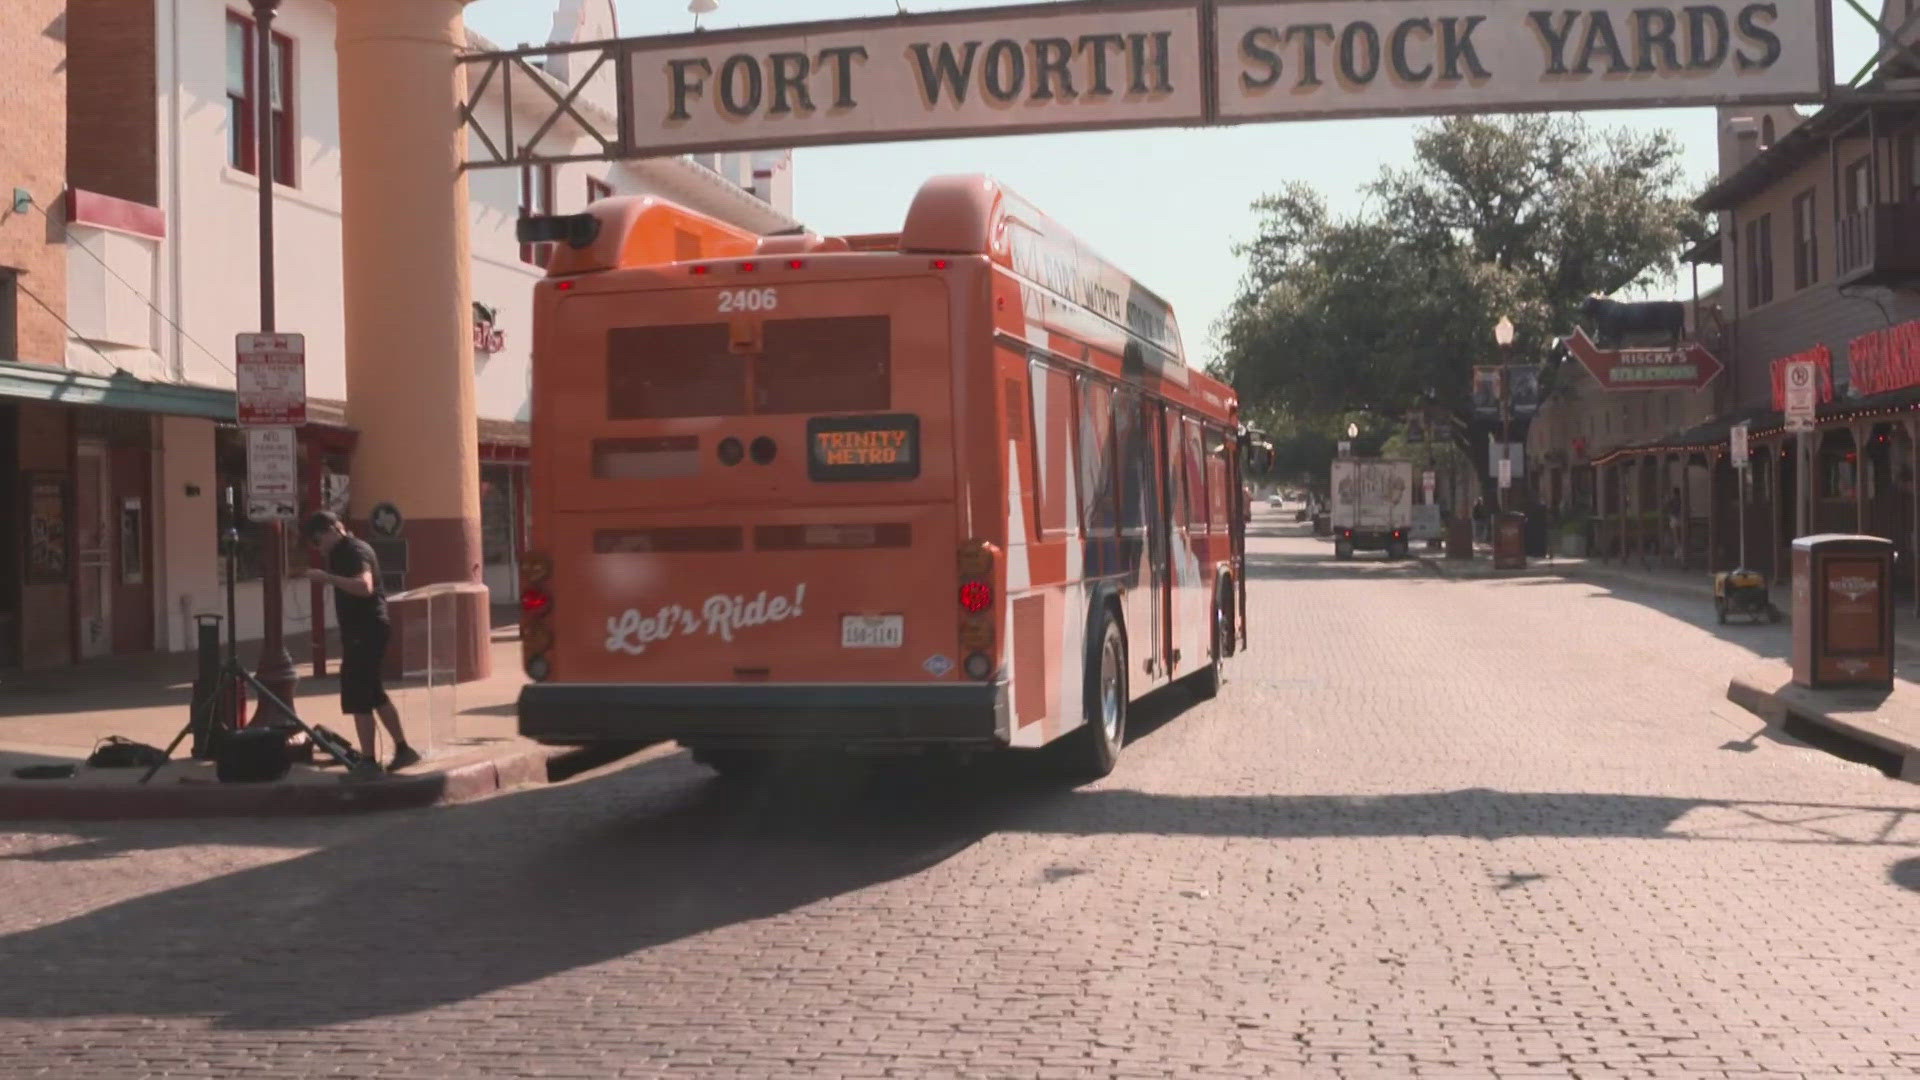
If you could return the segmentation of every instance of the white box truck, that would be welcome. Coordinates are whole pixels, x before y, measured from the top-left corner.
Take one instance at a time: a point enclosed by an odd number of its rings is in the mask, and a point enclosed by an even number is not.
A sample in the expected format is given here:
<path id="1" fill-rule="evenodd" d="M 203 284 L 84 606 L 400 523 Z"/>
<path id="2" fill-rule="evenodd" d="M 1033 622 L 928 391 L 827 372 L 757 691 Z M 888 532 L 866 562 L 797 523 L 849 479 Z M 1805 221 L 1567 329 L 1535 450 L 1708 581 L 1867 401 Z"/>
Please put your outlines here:
<path id="1" fill-rule="evenodd" d="M 1331 529 L 1335 544 L 1335 558 L 1343 560 L 1351 559 L 1355 551 L 1370 550 L 1384 551 L 1389 558 L 1403 558 L 1408 554 L 1413 515 L 1413 471 L 1412 462 L 1383 459 L 1342 458 L 1335 461 L 1332 468 Z"/>

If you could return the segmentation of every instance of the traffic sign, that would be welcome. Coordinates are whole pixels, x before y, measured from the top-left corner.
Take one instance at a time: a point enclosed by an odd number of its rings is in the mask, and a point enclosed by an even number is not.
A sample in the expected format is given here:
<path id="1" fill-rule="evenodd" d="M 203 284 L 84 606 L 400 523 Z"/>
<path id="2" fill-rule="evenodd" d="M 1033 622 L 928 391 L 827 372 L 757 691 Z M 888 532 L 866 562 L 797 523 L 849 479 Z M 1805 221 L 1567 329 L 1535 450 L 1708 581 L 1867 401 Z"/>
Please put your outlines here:
<path id="1" fill-rule="evenodd" d="M 1342 440 L 1337 443 L 1337 448 L 1338 456 L 1342 458 L 1351 457 L 1352 445 L 1350 441 Z"/>
<path id="2" fill-rule="evenodd" d="M 237 422 L 242 426 L 299 426 L 306 423 L 305 343 L 303 334 L 259 334 L 243 333 L 236 336 L 236 390 Z"/>
<path id="3" fill-rule="evenodd" d="M 1794 432 L 1813 431 L 1817 405 L 1817 370 L 1814 361 L 1791 361 L 1784 366 L 1784 410 L 1787 430 Z"/>
<path id="4" fill-rule="evenodd" d="M 384 539 L 393 539 L 399 536 L 404 526 L 404 519 L 397 507 L 389 502 L 381 502 L 374 507 L 370 514 L 369 522 L 375 536 Z"/>
<path id="5" fill-rule="evenodd" d="M 1512 482 L 1513 464 L 1511 458 L 1502 458 L 1498 463 L 1498 485 L 1500 489 L 1505 490 L 1511 488 Z"/>
<path id="6" fill-rule="evenodd" d="M 1714 354 L 1698 343 L 1686 343 L 1674 348 L 1602 350 L 1588 336 L 1583 328 L 1576 328 L 1575 333 L 1564 342 L 1584 368 L 1607 390 L 1659 390 L 1704 388 L 1722 373 L 1724 366 Z"/>
<path id="7" fill-rule="evenodd" d="M 1748 437 L 1749 427 L 1747 422 L 1732 426 L 1730 433 L 1730 452 L 1734 468 L 1743 469 L 1749 465 L 1749 454 Z"/>
<path id="8" fill-rule="evenodd" d="M 1437 473 L 1432 470 L 1427 470 L 1422 473 L 1422 484 L 1424 496 L 1424 502 L 1431 504 L 1434 500 L 1437 484 Z"/>
<path id="9" fill-rule="evenodd" d="M 254 520 L 292 519 L 298 499 L 297 439 L 292 427 L 252 427 L 247 429 L 247 495 L 249 503 L 249 517 Z"/>

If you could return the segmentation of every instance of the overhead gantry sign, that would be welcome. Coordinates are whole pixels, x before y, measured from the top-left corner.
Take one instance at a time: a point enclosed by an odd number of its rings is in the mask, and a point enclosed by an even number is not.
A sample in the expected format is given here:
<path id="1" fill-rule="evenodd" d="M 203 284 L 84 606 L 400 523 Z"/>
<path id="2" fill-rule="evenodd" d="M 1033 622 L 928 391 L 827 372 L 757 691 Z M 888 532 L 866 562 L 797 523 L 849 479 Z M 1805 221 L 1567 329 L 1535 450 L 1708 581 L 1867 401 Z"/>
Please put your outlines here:
<path id="1" fill-rule="evenodd" d="M 642 38 L 469 56 L 472 92 L 465 116 L 489 154 L 472 166 L 1073 130 L 1213 125 L 1285 119 L 1823 101 L 1834 85 L 1829 5 L 1808 0 L 1600 0 L 1563 4 L 1510 0 L 1123 0 L 1119 2 L 1041 4 Z M 481 125 L 475 103 L 487 93 L 552 102 L 548 118 L 529 138 L 515 138 L 510 99 L 495 131 Z M 591 56 L 579 80 L 558 80 L 527 61 L 555 53 Z M 549 140 L 564 116 L 598 145 L 582 153 Z M 610 90 L 616 115 L 608 125 L 580 100 L 593 84 Z"/>

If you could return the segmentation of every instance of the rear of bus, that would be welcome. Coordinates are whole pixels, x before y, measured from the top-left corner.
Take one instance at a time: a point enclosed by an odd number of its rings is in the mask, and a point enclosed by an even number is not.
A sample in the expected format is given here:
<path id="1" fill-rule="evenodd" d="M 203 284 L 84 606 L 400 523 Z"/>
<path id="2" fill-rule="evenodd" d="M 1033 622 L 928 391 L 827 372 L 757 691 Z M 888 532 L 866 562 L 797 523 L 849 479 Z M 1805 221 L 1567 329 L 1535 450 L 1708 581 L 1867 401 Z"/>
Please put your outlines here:
<path id="1" fill-rule="evenodd" d="M 845 241 L 708 237 L 650 265 L 632 265 L 648 213 L 689 213 L 648 199 L 596 204 L 598 237 L 583 245 L 561 245 L 536 298 L 533 409 L 533 542 L 523 576 L 523 649 L 530 679 L 519 704 L 522 734 L 553 745 L 674 739 L 699 749 L 791 743 L 1005 745 L 1007 713 L 990 622 L 1001 585 L 995 547 L 964 527 L 962 468 L 955 449 L 969 442 L 956 406 L 990 387 L 960 352 L 987 349 L 987 334 L 963 329 L 984 316 L 990 270 L 984 257 L 853 250 Z M 1000 445 L 992 431 L 973 444 Z"/>

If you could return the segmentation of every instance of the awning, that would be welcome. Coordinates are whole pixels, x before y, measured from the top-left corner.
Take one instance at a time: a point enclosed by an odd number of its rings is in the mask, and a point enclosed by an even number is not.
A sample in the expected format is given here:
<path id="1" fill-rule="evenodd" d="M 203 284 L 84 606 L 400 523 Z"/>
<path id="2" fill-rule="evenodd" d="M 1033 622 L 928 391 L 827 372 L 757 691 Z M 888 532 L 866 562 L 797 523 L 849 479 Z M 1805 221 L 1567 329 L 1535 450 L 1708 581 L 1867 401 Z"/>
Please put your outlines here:
<path id="1" fill-rule="evenodd" d="M 0 360 L 0 397 L 78 406 L 91 406 L 215 420 L 232 420 L 236 413 L 236 399 L 232 390 L 147 381 L 125 374 L 104 377 L 47 365 Z"/>

